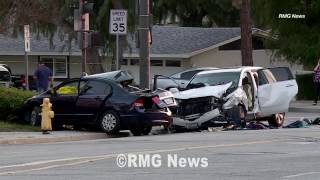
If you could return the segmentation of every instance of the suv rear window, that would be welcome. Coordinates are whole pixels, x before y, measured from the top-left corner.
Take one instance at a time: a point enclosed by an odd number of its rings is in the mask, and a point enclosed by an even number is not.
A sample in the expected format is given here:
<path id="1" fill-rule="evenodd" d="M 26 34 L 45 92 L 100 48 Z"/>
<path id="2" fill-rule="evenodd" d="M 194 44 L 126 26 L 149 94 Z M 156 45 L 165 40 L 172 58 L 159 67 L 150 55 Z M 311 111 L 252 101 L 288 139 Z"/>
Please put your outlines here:
<path id="1" fill-rule="evenodd" d="M 5 71 L 0 71 L 0 81 L 10 81 L 10 73 Z"/>

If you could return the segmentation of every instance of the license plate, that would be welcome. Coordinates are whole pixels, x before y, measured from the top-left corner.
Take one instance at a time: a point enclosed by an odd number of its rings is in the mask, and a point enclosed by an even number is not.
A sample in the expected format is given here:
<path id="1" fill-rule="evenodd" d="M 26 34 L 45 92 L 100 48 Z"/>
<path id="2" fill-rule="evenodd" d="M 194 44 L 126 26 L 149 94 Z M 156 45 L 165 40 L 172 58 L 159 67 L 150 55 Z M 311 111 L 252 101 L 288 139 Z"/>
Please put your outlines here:
<path id="1" fill-rule="evenodd" d="M 173 98 L 166 98 L 168 99 L 164 99 L 164 102 L 167 104 L 173 104 L 174 102 L 173 103 Z"/>

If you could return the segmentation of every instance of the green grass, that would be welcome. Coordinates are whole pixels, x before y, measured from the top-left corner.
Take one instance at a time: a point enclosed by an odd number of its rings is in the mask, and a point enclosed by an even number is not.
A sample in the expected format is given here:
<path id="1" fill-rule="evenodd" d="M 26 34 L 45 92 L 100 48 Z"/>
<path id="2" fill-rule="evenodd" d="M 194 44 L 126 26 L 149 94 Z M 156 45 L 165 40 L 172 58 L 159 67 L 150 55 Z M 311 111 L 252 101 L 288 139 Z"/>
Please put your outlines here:
<path id="1" fill-rule="evenodd" d="M 2 121 L 0 121 L 0 132 L 5 132 L 22 131 L 40 131 L 40 127 L 36 127 L 25 124 L 20 124 L 8 122 Z"/>

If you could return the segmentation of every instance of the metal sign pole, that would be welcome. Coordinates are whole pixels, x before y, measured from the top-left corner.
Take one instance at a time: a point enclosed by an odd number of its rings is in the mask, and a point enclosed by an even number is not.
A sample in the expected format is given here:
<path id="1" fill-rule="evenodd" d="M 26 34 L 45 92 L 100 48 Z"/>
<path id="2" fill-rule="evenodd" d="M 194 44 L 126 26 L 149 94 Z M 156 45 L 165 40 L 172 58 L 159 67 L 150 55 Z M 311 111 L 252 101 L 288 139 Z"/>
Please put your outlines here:
<path id="1" fill-rule="evenodd" d="M 116 70 L 119 70 L 119 34 L 116 34 Z"/>
<path id="2" fill-rule="evenodd" d="M 28 56 L 26 50 L 25 53 L 25 76 L 26 90 L 29 90 L 29 80 L 28 75 L 29 77 L 29 72 L 28 63 L 29 65 L 28 60 Z"/>

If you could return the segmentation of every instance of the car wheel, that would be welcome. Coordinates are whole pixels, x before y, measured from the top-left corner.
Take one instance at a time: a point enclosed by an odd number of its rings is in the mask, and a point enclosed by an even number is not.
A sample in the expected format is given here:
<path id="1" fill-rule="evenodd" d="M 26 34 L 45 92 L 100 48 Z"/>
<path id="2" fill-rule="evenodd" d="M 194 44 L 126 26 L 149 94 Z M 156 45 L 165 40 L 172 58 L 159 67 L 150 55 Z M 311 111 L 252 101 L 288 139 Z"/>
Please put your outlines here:
<path id="1" fill-rule="evenodd" d="M 141 136 L 142 134 L 142 129 L 140 128 L 131 128 L 130 131 L 134 136 Z"/>
<path id="2" fill-rule="evenodd" d="M 285 113 L 279 113 L 272 115 L 272 117 L 268 120 L 269 126 L 278 128 L 283 126 L 284 121 L 285 117 Z"/>
<path id="3" fill-rule="evenodd" d="M 153 126 L 148 126 L 150 127 L 146 127 L 142 129 L 142 134 L 145 135 L 149 135 L 150 131 L 151 133 L 152 127 Z"/>
<path id="4" fill-rule="evenodd" d="M 40 125 L 41 117 L 40 119 L 41 108 L 38 106 L 34 106 L 30 112 L 29 117 L 29 122 L 31 126 L 36 126 Z"/>
<path id="5" fill-rule="evenodd" d="M 114 134 L 119 132 L 120 128 L 120 120 L 117 114 L 113 111 L 105 111 L 100 117 L 100 127 L 105 133 L 110 134 Z"/>

